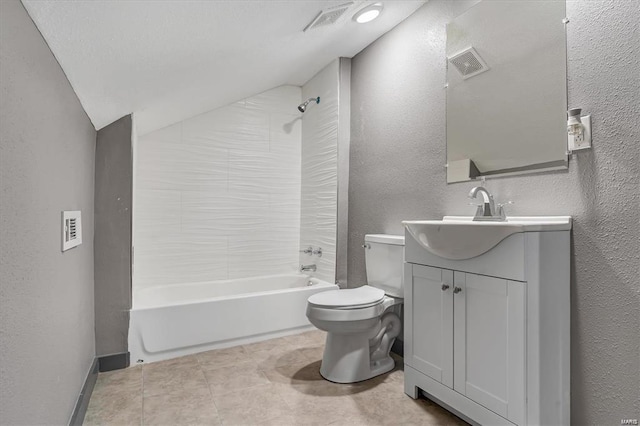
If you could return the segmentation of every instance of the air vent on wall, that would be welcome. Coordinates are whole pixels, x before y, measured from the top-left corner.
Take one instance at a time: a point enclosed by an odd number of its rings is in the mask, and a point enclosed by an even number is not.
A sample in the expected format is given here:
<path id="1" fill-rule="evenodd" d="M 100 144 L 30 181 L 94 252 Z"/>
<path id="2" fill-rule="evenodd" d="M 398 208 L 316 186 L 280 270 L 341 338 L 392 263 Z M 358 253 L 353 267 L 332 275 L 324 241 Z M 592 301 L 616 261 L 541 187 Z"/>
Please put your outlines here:
<path id="1" fill-rule="evenodd" d="M 489 66 L 484 61 L 473 47 L 471 47 L 448 58 L 448 61 L 454 66 L 464 79 L 467 79 L 489 70 Z"/>
<path id="2" fill-rule="evenodd" d="M 62 252 L 82 244 L 81 211 L 62 211 Z"/>
<path id="3" fill-rule="evenodd" d="M 314 29 L 323 26 L 334 24 L 353 4 L 353 2 L 349 2 L 342 5 L 327 9 L 321 11 L 307 26 L 303 31 L 305 32 L 311 29 Z"/>

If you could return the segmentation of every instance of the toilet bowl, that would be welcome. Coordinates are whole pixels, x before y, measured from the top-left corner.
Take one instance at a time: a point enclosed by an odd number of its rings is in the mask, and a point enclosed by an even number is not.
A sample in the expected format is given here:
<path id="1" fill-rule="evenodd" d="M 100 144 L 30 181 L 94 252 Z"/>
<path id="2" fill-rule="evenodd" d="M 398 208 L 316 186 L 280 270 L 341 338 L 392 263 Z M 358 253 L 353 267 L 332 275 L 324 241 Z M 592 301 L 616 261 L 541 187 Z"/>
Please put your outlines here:
<path id="1" fill-rule="evenodd" d="M 392 370 L 396 364 L 389 354 L 395 339 L 401 332 L 401 321 L 393 307 L 403 303 L 403 289 L 402 274 L 404 238 L 400 236 L 373 234 L 365 236 L 366 259 L 368 284 L 355 288 L 322 292 L 309 297 L 307 305 L 307 317 L 314 326 L 327 332 L 327 337 L 320 372 L 325 379 L 338 383 L 351 383 L 369 379 Z"/>

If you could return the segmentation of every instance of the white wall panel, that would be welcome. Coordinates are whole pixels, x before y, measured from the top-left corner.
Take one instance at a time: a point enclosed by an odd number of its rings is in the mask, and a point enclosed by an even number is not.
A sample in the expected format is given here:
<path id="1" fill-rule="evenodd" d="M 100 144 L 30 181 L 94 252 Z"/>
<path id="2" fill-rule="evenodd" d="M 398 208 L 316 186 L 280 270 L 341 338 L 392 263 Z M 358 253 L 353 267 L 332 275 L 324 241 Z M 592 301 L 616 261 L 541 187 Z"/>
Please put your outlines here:
<path id="1" fill-rule="evenodd" d="M 246 108 L 244 102 L 240 102 L 208 112 L 187 120 L 183 121 L 183 141 L 207 141 L 213 146 L 221 148 L 229 148 L 268 152 L 269 140 L 269 112 L 265 110 Z"/>
<path id="2" fill-rule="evenodd" d="M 169 241 L 174 241 L 181 235 L 181 192 L 176 190 L 167 190 L 145 189 L 136 193 L 137 200 L 135 200 L 137 209 L 135 214 L 139 214 L 146 220 L 136 222 L 137 225 L 135 231 L 136 237 L 150 243 L 155 243 Z"/>
<path id="3" fill-rule="evenodd" d="M 170 284 L 287 273 L 297 270 L 300 238 L 301 150 L 302 123 L 296 107 L 301 102 L 301 87 L 283 86 L 140 137 L 138 141 L 136 169 L 134 289 Z"/>
<path id="4" fill-rule="evenodd" d="M 154 133 L 140 138 L 138 146 L 137 171 L 136 185 L 139 190 L 153 189 L 164 190 L 204 190 L 216 192 L 226 191 L 228 176 L 228 150 L 209 146 L 203 141 L 184 143 L 179 139 L 172 141 L 157 139 Z"/>

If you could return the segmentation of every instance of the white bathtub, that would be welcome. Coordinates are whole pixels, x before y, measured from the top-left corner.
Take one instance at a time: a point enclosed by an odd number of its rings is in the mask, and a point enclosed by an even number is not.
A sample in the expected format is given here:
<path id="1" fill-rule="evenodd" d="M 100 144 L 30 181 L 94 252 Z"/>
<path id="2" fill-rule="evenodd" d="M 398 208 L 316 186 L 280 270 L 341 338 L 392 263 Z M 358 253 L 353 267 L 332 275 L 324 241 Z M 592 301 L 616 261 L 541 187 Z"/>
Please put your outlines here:
<path id="1" fill-rule="evenodd" d="M 322 291 L 337 289 L 336 285 L 303 275 L 290 274 L 241 279 L 163 286 L 134 291 L 128 338 L 131 363 L 158 361 L 203 351 L 249 343 L 298 332 L 313 328 L 306 318 L 306 304 L 309 296 Z"/>

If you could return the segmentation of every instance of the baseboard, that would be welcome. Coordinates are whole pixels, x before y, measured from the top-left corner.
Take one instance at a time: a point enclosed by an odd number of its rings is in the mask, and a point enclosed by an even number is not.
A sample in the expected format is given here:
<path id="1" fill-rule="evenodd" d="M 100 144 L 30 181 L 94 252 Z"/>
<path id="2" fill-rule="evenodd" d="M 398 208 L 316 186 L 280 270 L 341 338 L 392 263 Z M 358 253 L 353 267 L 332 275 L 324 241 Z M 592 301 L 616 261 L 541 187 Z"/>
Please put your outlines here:
<path id="1" fill-rule="evenodd" d="M 94 358 L 86 378 L 80 394 L 78 397 L 74 410 L 69 422 L 69 426 L 80 426 L 82 425 L 93 390 L 98 377 L 98 358 Z"/>
<path id="2" fill-rule="evenodd" d="M 130 352 L 121 353 L 103 356 L 98 358 L 99 362 L 99 372 L 105 372 L 119 369 L 123 369 L 129 367 L 130 363 Z"/>

